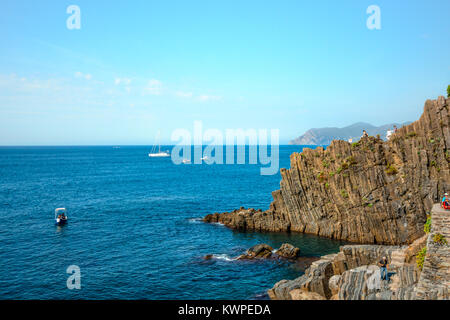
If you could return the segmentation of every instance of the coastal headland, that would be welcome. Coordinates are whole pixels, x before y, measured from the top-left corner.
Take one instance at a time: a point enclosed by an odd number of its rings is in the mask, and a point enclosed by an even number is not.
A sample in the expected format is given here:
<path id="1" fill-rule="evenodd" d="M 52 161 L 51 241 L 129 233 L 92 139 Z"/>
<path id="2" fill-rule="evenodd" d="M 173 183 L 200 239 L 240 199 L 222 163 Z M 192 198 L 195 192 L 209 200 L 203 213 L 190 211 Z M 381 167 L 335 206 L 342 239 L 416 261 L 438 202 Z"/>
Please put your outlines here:
<path id="1" fill-rule="evenodd" d="M 449 269 L 450 255 L 448 245 L 434 242 L 435 235 L 440 234 L 444 239 L 449 237 L 450 212 L 442 212 L 437 204 L 441 196 L 450 189 L 450 100 L 441 96 L 435 100 L 426 100 L 421 119 L 399 129 L 387 142 L 378 137 L 366 137 L 352 144 L 345 141 L 335 140 L 326 148 L 304 149 L 302 153 L 292 153 L 291 158 L 291 169 L 281 169 L 280 189 L 273 192 L 273 201 L 267 211 L 242 208 L 231 212 L 208 214 L 202 221 L 210 223 L 221 223 L 228 227 L 241 231 L 278 232 L 298 232 L 359 243 L 342 247 L 339 253 L 326 256 L 313 263 L 299 279 L 279 281 L 269 292 L 269 297 L 275 299 L 449 299 L 450 277 Z M 394 273 L 390 283 L 377 283 L 375 274 L 378 270 L 375 264 L 382 255 L 388 255 Z M 431 213 L 433 223 L 431 232 L 427 235 L 423 227 Z M 425 250 L 423 266 L 416 264 L 417 255 Z"/>

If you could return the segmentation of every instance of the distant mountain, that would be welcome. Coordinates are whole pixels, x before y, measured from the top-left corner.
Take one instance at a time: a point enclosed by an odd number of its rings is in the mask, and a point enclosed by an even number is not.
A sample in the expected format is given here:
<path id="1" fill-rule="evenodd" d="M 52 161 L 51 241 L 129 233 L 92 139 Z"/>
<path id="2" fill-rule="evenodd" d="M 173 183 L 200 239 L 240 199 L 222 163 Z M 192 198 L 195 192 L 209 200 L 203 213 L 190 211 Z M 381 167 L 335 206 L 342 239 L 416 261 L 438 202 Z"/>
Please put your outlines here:
<path id="1" fill-rule="evenodd" d="M 332 140 L 343 140 L 347 141 L 351 139 L 355 141 L 359 140 L 364 129 L 371 136 L 375 136 L 379 134 L 381 138 L 385 140 L 387 131 L 393 129 L 394 124 L 399 128 L 412 122 L 406 122 L 402 124 L 394 123 L 384 125 L 377 127 L 367 123 L 359 122 L 343 128 L 332 127 L 320 128 L 314 128 L 309 130 L 299 137 L 289 142 L 292 145 L 326 145 L 330 144 Z"/>

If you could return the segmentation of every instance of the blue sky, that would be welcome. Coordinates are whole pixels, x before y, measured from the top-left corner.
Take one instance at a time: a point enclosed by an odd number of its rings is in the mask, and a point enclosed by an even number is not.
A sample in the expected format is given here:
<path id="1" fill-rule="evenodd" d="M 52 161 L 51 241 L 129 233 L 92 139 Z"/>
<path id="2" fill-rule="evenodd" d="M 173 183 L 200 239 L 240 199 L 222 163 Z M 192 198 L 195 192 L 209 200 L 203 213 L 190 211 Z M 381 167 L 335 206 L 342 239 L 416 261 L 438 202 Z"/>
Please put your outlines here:
<path id="1" fill-rule="evenodd" d="M 284 143 L 313 127 L 345 126 L 361 120 L 375 125 L 415 120 L 420 116 L 426 99 L 443 95 L 450 80 L 450 0 L 412 1 L 349 0 L 343 1 L 169 1 L 83 1 L 25 1 L 2 1 L 0 13 L 0 145 L 42 145 L 153 144 L 156 133 L 160 129 L 162 142 L 169 143 L 172 130 L 179 128 L 192 129 L 194 120 L 202 120 L 204 127 L 222 130 L 229 128 L 280 129 L 280 140 Z M 81 8 L 81 30 L 68 30 L 66 8 L 73 3 Z M 366 8 L 373 3 L 381 8 L 381 30 L 368 30 Z"/>

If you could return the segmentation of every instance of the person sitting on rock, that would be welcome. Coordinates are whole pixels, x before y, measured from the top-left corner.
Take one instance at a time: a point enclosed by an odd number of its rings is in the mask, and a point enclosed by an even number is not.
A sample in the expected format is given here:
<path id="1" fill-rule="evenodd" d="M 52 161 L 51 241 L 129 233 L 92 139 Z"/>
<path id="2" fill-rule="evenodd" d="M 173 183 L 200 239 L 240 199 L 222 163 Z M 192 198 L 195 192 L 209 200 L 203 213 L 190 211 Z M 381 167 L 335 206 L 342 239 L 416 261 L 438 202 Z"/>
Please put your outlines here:
<path id="1" fill-rule="evenodd" d="M 381 280 L 385 280 L 389 281 L 387 269 L 388 265 L 388 261 L 386 257 L 387 256 L 383 256 L 381 260 L 380 260 L 378 264 L 380 267 L 381 276 Z"/>
<path id="2" fill-rule="evenodd" d="M 367 130 L 363 130 L 363 134 L 361 138 L 364 138 L 369 136 L 367 132 L 365 131 Z"/>
<path id="3" fill-rule="evenodd" d="M 441 206 L 445 208 L 450 208 L 450 198 L 448 197 L 448 193 L 444 193 L 444 197 L 443 197 L 441 202 Z"/>

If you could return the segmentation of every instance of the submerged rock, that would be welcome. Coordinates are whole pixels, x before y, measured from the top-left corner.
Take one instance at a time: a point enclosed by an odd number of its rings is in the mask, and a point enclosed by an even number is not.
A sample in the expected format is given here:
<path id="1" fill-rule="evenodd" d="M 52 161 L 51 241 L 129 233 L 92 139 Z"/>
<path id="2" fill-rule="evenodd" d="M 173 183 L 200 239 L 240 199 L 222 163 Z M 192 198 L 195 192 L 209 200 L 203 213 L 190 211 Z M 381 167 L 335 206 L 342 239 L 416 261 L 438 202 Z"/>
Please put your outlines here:
<path id="1" fill-rule="evenodd" d="M 285 243 L 275 252 L 277 255 L 287 259 L 297 259 L 300 255 L 300 249 L 290 244 L 286 243 Z"/>
<path id="2" fill-rule="evenodd" d="M 272 252 L 274 249 L 270 246 L 266 244 L 258 244 L 248 249 L 246 253 L 238 257 L 239 260 L 254 259 L 264 259 L 269 258 L 272 256 Z"/>

